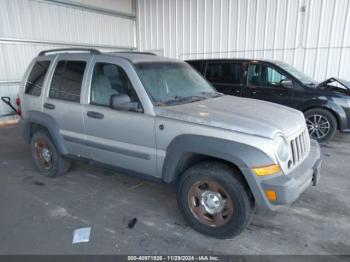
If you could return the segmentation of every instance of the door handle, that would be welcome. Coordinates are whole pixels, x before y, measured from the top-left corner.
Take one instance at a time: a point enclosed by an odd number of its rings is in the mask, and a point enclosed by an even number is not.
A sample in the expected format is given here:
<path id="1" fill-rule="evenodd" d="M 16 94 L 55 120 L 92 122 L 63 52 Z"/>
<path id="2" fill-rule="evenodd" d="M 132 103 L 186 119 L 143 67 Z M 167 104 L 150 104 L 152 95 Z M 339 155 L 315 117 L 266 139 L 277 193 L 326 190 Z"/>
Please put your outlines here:
<path id="1" fill-rule="evenodd" d="M 105 116 L 101 113 L 92 111 L 88 111 L 87 114 L 88 117 L 99 119 L 103 119 L 104 117 Z"/>
<path id="2" fill-rule="evenodd" d="M 257 92 L 256 91 L 252 91 L 252 93 L 254 96 Z"/>
<path id="3" fill-rule="evenodd" d="M 52 110 L 55 109 L 55 105 L 50 103 L 44 103 L 44 108 Z"/>

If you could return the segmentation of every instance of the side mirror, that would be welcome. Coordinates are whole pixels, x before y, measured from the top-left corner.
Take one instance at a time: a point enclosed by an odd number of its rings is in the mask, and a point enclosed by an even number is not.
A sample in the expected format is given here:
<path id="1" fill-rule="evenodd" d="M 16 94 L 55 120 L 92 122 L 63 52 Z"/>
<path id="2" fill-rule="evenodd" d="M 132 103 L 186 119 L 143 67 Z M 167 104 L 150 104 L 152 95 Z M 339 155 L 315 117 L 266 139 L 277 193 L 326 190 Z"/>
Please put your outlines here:
<path id="1" fill-rule="evenodd" d="M 293 81 L 289 79 L 284 79 L 280 81 L 280 85 L 285 88 L 289 88 L 287 89 L 293 88 Z"/>
<path id="2" fill-rule="evenodd" d="M 139 112 L 140 111 L 137 102 L 131 102 L 131 100 L 129 96 L 125 94 L 115 94 L 110 97 L 110 106 L 112 109 L 124 111 L 135 111 Z"/>

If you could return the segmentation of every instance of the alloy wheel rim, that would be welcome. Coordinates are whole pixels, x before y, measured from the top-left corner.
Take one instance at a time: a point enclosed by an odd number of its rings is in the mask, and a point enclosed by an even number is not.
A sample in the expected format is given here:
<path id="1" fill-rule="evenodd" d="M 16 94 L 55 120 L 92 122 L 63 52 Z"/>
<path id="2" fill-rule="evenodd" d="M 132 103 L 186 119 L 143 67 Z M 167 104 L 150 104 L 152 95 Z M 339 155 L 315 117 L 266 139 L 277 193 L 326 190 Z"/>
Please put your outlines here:
<path id="1" fill-rule="evenodd" d="M 311 138 L 316 139 L 320 139 L 326 137 L 330 130 L 330 124 L 329 120 L 325 117 L 321 115 L 317 114 L 315 114 L 306 118 L 307 125 L 309 133 Z"/>
<path id="2" fill-rule="evenodd" d="M 223 186 L 216 182 L 211 180 L 196 181 L 191 187 L 188 193 L 188 204 L 193 215 L 201 222 L 206 225 L 213 227 L 217 227 L 225 225 L 229 221 L 233 215 L 234 211 L 234 207 L 232 199 Z"/>
<path id="3" fill-rule="evenodd" d="M 37 140 L 36 140 L 34 145 L 35 149 L 35 155 L 38 160 L 38 161 L 42 168 L 46 170 L 50 170 L 52 167 L 52 153 L 49 146 L 48 145 L 43 139 L 39 139 Z"/>

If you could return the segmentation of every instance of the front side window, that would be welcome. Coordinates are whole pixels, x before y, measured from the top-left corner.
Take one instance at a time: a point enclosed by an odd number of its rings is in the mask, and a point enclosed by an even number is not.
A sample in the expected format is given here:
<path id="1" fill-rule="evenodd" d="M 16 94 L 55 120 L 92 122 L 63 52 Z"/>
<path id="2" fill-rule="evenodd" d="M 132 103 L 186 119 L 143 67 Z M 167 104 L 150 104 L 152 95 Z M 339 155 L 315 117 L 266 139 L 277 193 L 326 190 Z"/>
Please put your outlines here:
<path id="1" fill-rule="evenodd" d="M 135 66 L 140 79 L 149 95 L 156 105 L 168 105 L 173 104 L 188 103 L 217 96 L 219 95 L 213 87 L 194 69 L 186 63 L 166 62 L 147 62 L 136 64 Z"/>
<path id="2" fill-rule="evenodd" d="M 241 63 L 230 63 L 224 62 L 226 63 L 208 63 L 206 73 L 206 77 L 210 82 L 220 84 L 242 84 L 243 71 L 243 67 Z"/>
<path id="3" fill-rule="evenodd" d="M 123 69 L 119 66 L 114 64 L 104 63 L 96 63 L 93 73 L 91 85 L 91 94 L 90 98 L 91 104 L 106 106 L 110 106 L 110 97 L 115 94 L 124 94 L 130 97 L 131 102 L 135 102 L 139 103 L 139 100 L 135 91 L 127 75 Z"/>
<path id="4" fill-rule="evenodd" d="M 280 73 L 278 71 L 271 67 L 265 65 L 259 64 L 250 64 L 248 68 L 248 85 L 258 86 L 273 87 L 279 86 L 281 85 L 281 81 L 287 78 L 287 77 Z"/>
<path id="5" fill-rule="evenodd" d="M 85 61 L 60 61 L 57 65 L 52 79 L 49 93 L 49 97 L 52 98 L 70 101 L 73 102 L 80 102 L 81 89 L 86 63 Z"/>
<path id="6" fill-rule="evenodd" d="M 34 65 L 25 84 L 25 93 L 28 94 L 36 96 L 40 96 L 41 94 L 42 86 L 47 72 L 50 65 L 50 61 L 37 61 Z"/>
<path id="7" fill-rule="evenodd" d="M 281 62 L 276 62 L 277 65 L 299 80 L 305 85 L 316 86 L 316 80 L 312 79 L 311 77 L 300 71 L 294 67 L 288 64 Z"/>

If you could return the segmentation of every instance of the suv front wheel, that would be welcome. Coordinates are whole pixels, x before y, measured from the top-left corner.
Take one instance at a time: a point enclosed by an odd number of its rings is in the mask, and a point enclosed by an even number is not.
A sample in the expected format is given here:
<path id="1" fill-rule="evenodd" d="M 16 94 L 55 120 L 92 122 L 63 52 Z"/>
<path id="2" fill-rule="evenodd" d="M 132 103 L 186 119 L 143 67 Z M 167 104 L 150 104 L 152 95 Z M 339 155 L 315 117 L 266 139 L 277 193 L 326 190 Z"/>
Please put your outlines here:
<path id="1" fill-rule="evenodd" d="M 61 175 L 67 172 L 71 165 L 71 161 L 62 157 L 59 153 L 56 147 L 52 141 L 48 133 L 44 130 L 37 130 L 33 135 L 31 139 L 31 151 L 33 160 L 36 166 L 40 173 L 44 175 L 49 177 L 53 177 Z"/>
<path id="2" fill-rule="evenodd" d="M 242 232 L 248 225 L 251 220 L 254 209 L 254 201 L 249 190 L 243 181 L 240 173 L 226 164 L 218 162 L 209 161 L 197 164 L 187 170 L 181 177 L 178 184 L 177 193 L 177 197 L 180 210 L 190 226 L 199 232 L 206 235 L 217 238 L 231 238 Z"/>

